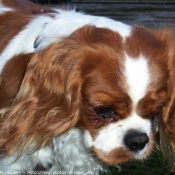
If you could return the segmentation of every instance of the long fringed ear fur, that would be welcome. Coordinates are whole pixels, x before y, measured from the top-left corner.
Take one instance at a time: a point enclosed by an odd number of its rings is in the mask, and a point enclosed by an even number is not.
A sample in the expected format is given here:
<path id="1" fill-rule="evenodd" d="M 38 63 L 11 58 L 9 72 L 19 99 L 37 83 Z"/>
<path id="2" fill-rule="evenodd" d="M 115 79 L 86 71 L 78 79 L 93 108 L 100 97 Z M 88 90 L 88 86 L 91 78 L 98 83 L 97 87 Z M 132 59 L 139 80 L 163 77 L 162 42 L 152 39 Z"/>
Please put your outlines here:
<path id="1" fill-rule="evenodd" d="M 169 79 L 167 79 L 168 92 L 169 96 L 169 101 L 163 110 L 163 114 L 160 123 L 160 145 L 163 152 L 164 157 L 166 158 L 172 168 L 174 169 L 175 161 L 175 33 L 174 31 L 170 29 L 165 29 L 167 30 L 160 31 L 160 35 L 159 36 L 163 38 L 165 43 L 167 47 L 168 53 L 169 58 L 168 59 L 167 68 L 169 72 Z"/>
<path id="2" fill-rule="evenodd" d="M 98 28 L 91 26 L 87 26 L 77 30 L 72 34 L 61 41 L 53 44 L 43 50 L 36 53 L 30 61 L 28 66 L 22 83 L 20 89 L 12 106 L 1 110 L 0 113 L 0 125 L 1 129 L 0 134 L 0 147 L 5 148 L 7 154 L 20 150 L 23 151 L 29 146 L 33 147 L 33 151 L 37 150 L 51 142 L 53 138 L 68 131 L 78 123 L 81 113 L 83 113 L 81 94 L 82 87 L 85 80 L 89 74 L 95 67 L 99 65 L 99 60 L 104 50 L 104 43 L 108 43 L 108 48 L 113 47 L 114 43 L 110 42 L 111 38 L 120 38 L 118 34 L 107 29 Z"/>
<path id="3" fill-rule="evenodd" d="M 23 150 L 32 144 L 32 145 L 38 145 L 33 149 L 34 151 L 49 143 L 54 137 L 66 132 L 76 125 L 79 119 L 80 108 L 81 104 L 80 101 L 81 95 L 80 95 L 82 79 L 80 75 L 79 67 L 75 63 L 77 62 L 76 58 L 72 58 L 71 50 L 71 46 L 66 45 L 66 43 L 57 43 L 52 45 L 48 48 L 35 54 L 35 55 L 31 60 L 29 64 L 23 81 L 14 103 L 11 107 L 5 108 L 0 111 L 0 125 L 1 129 L 0 134 L 0 147 L 6 149 L 6 154 L 10 154 L 15 151 L 20 149 Z"/>

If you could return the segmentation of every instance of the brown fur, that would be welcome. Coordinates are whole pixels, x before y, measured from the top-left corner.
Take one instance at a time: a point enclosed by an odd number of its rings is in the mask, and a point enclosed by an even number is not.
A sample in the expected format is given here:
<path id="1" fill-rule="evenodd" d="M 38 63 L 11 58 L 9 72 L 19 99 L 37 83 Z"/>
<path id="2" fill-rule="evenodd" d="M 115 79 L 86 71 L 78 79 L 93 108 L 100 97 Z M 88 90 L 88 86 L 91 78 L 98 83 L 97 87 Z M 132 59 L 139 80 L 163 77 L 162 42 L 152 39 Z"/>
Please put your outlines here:
<path id="1" fill-rule="evenodd" d="M 27 148 L 29 144 L 37 140 L 37 145 L 36 150 L 45 145 L 49 144 L 53 138 L 68 131 L 77 124 L 88 129 L 93 137 L 97 134 L 98 130 L 108 124 L 115 121 L 120 120 L 129 116 L 132 104 L 127 94 L 127 87 L 122 76 L 124 59 L 123 55 L 125 46 L 122 44 L 121 39 L 117 34 L 106 29 L 98 29 L 94 27 L 84 27 L 62 41 L 51 45 L 46 49 L 35 54 L 30 61 L 28 66 L 21 86 L 12 107 L 1 110 L 1 129 L 2 127 L 1 140 L 2 146 L 6 147 L 7 154 L 19 149 L 20 147 Z M 138 109 L 143 117 L 154 119 L 155 115 L 161 115 L 161 109 L 167 102 L 168 98 L 168 94 L 164 92 L 167 84 L 163 83 L 161 87 L 150 84 L 148 95 L 139 102 Z M 104 120 L 95 114 L 93 110 L 94 106 L 112 106 L 117 112 L 116 118 Z M 133 156 L 129 154 L 127 158 L 121 159 L 120 163 L 129 159 Z M 170 131 L 165 128 L 169 125 L 164 125 L 165 130 L 168 135 Z M 143 35 L 148 31 L 142 29 Z M 102 70 L 108 70 L 104 75 Z M 144 106 L 147 102 L 147 112 Z M 111 164 L 115 162 L 112 156 Z M 161 39 L 155 41 L 162 43 Z M 118 70 L 117 74 L 114 74 L 115 70 Z M 96 33 L 100 36 L 96 38 Z M 165 56 L 167 61 L 168 55 Z M 96 155 L 101 159 L 100 155 Z M 163 91 L 158 90 L 163 88 Z M 104 158 L 102 161 L 106 162 Z M 128 45 L 127 40 L 126 45 Z"/>
<path id="2" fill-rule="evenodd" d="M 174 153 L 175 145 L 175 114 L 174 110 L 175 102 L 175 52 L 174 33 L 171 29 L 151 31 L 142 27 L 134 26 L 131 34 L 124 42 L 119 34 L 106 29 L 102 29 L 91 26 L 85 26 L 59 42 L 53 44 L 43 50 L 31 55 L 19 55 L 13 58 L 7 63 L 2 72 L 2 82 L 0 88 L 1 107 L 3 107 L 0 112 L 1 116 L 0 121 L 1 130 L 0 135 L 0 146 L 5 148 L 6 154 L 10 154 L 20 149 L 25 150 L 33 141 L 37 145 L 33 150 L 37 150 L 43 146 L 50 144 L 53 138 L 68 131 L 75 126 L 79 126 L 88 130 L 93 138 L 95 138 L 99 130 L 109 124 L 126 118 L 130 115 L 133 105 L 131 100 L 127 93 L 128 89 L 124 75 L 124 69 L 125 53 L 136 59 L 141 54 L 147 59 L 149 66 L 149 70 L 151 77 L 146 96 L 140 101 L 137 107 L 137 113 L 143 117 L 153 121 L 157 116 L 160 120 L 162 147 L 166 155 L 168 149 Z M 0 16 L 0 23 L 6 24 L 9 30 L 14 24 L 17 28 L 5 35 L 5 30 L 4 25 L 0 27 L 1 38 L 4 44 L 0 49 L 1 53 L 10 39 L 18 33 L 27 23 L 30 18 L 30 15 L 23 19 L 19 14 L 13 15 L 13 19 L 6 23 L 6 17 L 11 16 L 13 12 L 9 12 Z M 107 155 L 104 153 L 92 148 L 92 152 L 102 161 L 111 165 L 129 160 L 133 158 L 133 154 L 128 154 L 126 150 L 122 149 L 114 150 L 110 153 L 114 156 Z M 105 106 L 113 108 L 117 114 L 111 119 L 101 119 L 95 112 L 93 108 L 97 106 Z M 14 21 L 15 18 L 19 20 L 19 26 Z M 17 68 L 16 71 L 8 73 L 9 70 Z M 149 155 L 153 148 L 151 147 L 146 156 Z M 13 83 L 13 88 L 10 83 Z"/>
<path id="3" fill-rule="evenodd" d="M 28 0 L 25 0 L 25 2 L 21 0 L 2 0 L 2 4 L 7 7 L 9 7 L 15 9 L 21 13 L 26 14 L 32 14 L 33 12 L 37 12 L 39 10 L 47 10 L 50 8 L 47 6 L 42 6 L 38 4 L 33 3 Z"/>
<path id="4" fill-rule="evenodd" d="M 16 56 L 7 62 L 1 74 L 1 78 L 0 93 L 0 108 L 6 107 L 7 106 L 11 106 L 15 97 L 18 92 L 22 81 L 24 77 L 25 72 L 28 62 L 32 55 L 33 54 L 23 54 L 25 55 L 20 55 Z"/>
<path id="5" fill-rule="evenodd" d="M 10 40 L 20 32 L 29 21 L 30 20 L 30 16 L 19 13 L 14 11 L 14 12 L 8 11 L 10 12 L 0 15 L 0 25 L 1 23 L 0 32 L 0 39 L 3 44 L 0 45 L 0 52 L 2 52 L 5 48 Z"/>
<path id="6" fill-rule="evenodd" d="M 117 149 L 116 149 L 108 153 L 97 149 L 94 149 L 93 154 L 94 152 L 94 155 L 98 156 L 98 157 L 101 161 L 105 163 L 108 162 L 108 164 L 112 166 L 112 165 L 116 165 L 122 162 L 125 162 L 132 158 L 134 155 L 133 153 L 129 152 L 123 148 L 122 147 Z M 117 160 L 116 158 L 117 156 Z"/>
<path id="7" fill-rule="evenodd" d="M 2 113 L 2 121 L 1 121 L 3 133 L 1 140 L 3 144 L 7 145 L 6 149 L 9 154 L 12 151 L 16 150 L 24 144 L 23 146 L 30 144 L 34 140 L 38 142 L 38 148 L 49 143 L 54 137 L 69 130 L 79 122 L 82 103 L 81 102 L 81 88 L 86 76 L 96 67 L 87 66 L 93 62 L 86 58 L 95 58 L 91 52 L 97 52 L 92 48 L 97 46 L 100 51 L 103 44 L 111 37 L 111 33 L 114 38 L 116 34 L 105 29 L 98 29 L 101 37 L 104 36 L 104 43 L 101 38 L 98 40 L 94 40 L 94 38 L 97 28 L 85 28 L 66 39 L 62 42 L 53 44 L 47 49 L 35 54 L 31 60 L 26 71 L 26 73 L 19 92 L 12 107 L 3 110 Z M 87 45 L 89 44 L 96 42 L 93 47 Z M 83 39 L 85 32 L 89 37 Z M 92 55 L 88 57 L 88 52 Z M 20 143 L 22 139 L 24 143 Z M 13 131 L 13 136 L 10 135 Z M 40 60 L 42 56 L 42 63 Z M 110 45 L 110 41 L 108 48 Z"/>
<path id="8" fill-rule="evenodd" d="M 163 116 L 161 119 L 160 129 L 161 139 L 161 144 L 163 152 L 165 156 L 169 161 L 172 167 L 174 167 L 175 159 L 175 34 L 173 30 L 167 30 L 163 32 L 159 32 L 158 35 L 161 37 L 166 37 L 167 42 L 167 46 L 169 50 L 169 55 L 170 57 L 168 61 L 169 78 L 167 81 L 168 86 L 169 102 L 165 107 L 163 111 Z"/>

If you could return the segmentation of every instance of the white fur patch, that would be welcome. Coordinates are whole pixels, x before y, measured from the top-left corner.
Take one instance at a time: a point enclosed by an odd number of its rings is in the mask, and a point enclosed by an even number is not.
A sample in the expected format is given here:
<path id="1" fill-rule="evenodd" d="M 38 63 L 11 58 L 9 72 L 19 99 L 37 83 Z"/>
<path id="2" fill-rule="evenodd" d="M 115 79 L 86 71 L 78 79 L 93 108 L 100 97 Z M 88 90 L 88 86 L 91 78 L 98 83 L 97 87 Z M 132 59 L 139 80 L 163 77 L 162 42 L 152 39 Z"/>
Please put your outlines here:
<path id="1" fill-rule="evenodd" d="M 136 114 L 133 113 L 131 116 L 124 120 L 118 121 L 120 122 L 110 124 L 101 130 L 99 132 L 95 140 L 92 140 L 92 138 L 89 132 L 87 131 L 86 130 L 85 139 L 85 143 L 90 147 L 94 146 L 94 147 L 106 152 L 108 152 L 112 151 L 112 150 L 120 147 L 124 147 L 123 139 L 128 130 L 136 130 L 145 133 L 149 136 L 149 135 L 151 131 L 151 123 L 149 120 L 141 118 L 141 117 Z"/>
<path id="2" fill-rule="evenodd" d="M 68 132 L 68 133 L 58 137 L 54 139 L 53 143 L 55 159 L 55 164 L 53 164 L 51 170 L 50 168 L 50 172 L 59 171 L 66 171 L 70 173 L 71 175 L 76 174 L 85 175 L 83 174 L 91 175 L 91 174 L 95 175 L 99 175 L 99 172 L 104 169 L 103 168 L 102 164 L 94 157 L 91 154 L 84 144 L 83 136 L 83 132 L 77 128 L 73 128 L 73 129 Z"/>
<path id="3" fill-rule="evenodd" d="M 54 138 L 53 143 L 53 150 L 49 147 L 45 147 L 38 151 L 32 154 L 30 152 L 30 147 L 27 151 L 29 152 L 23 154 L 17 161 L 15 161 L 17 157 L 17 152 L 15 155 L 7 156 L 3 158 L 0 159 L 0 170 L 2 173 L 2 175 L 4 175 L 8 174 L 8 171 L 18 171 L 21 173 L 32 170 L 34 170 L 37 164 L 41 164 L 44 168 L 46 168 L 48 173 L 59 172 L 66 172 L 71 174 L 69 175 L 77 174 L 82 175 L 86 174 L 87 175 L 99 175 L 99 171 L 104 171 L 105 166 L 101 163 L 93 156 L 91 154 L 88 149 L 84 144 L 84 136 L 83 132 L 79 129 L 78 128 L 74 128 L 71 130 L 66 134 L 64 134 L 58 137 Z M 49 165 L 53 165 L 50 169 Z"/>
<path id="4" fill-rule="evenodd" d="M 79 28 L 83 27 L 85 25 L 93 25 L 97 27 L 110 29 L 117 32 L 124 38 L 128 36 L 129 36 L 131 30 L 130 26 L 120 22 L 104 17 L 102 17 L 87 15 L 73 11 L 65 11 L 59 10 L 57 15 L 52 19 L 51 17 L 43 16 L 39 16 L 34 19 L 20 32 L 12 39 L 0 56 L 0 72 L 1 72 L 5 64 L 8 60 L 14 56 L 19 54 L 24 53 L 24 54 L 34 52 L 35 50 L 33 46 L 35 41 L 37 37 L 38 38 L 37 42 L 40 43 L 36 50 L 40 50 L 43 49 L 49 45 L 60 40 L 64 37 L 69 35 L 73 32 Z"/>
<path id="5" fill-rule="evenodd" d="M 60 40 L 63 37 L 68 36 L 76 30 L 86 25 L 92 25 L 101 28 L 106 28 L 114 31 L 119 33 L 123 38 L 129 36 L 131 30 L 130 26 L 120 22 L 104 17 L 94 16 L 76 12 L 72 10 L 73 11 L 68 11 L 58 10 L 58 14 L 57 14 L 52 22 L 46 25 L 46 26 L 40 35 L 39 38 L 38 42 L 40 43 L 38 48 L 36 50 L 40 50 L 55 42 Z"/>
<path id="6" fill-rule="evenodd" d="M 7 156 L 3 158 L 0 159 L 0 170 L 2 175 L 5 175 L 10 173 L 10 171 L 19 171 L 18 175 L 19 174 L 25 173 L 26 170 L 34 170 L 37 164 L 40 163 L 43 167 L 47 169 L 49 164 L 52 163 L 53 163 L 52 150 L 49 148 L 51 147 L 45 147 L 43 148 L 37 152 L 34 153 L 30 153 L 30 149 L 19 158 L 18 157 L 18 153 L 14 154 L 16 155 Z"/>
<path id="7" fill-rule="evenodd" d="M 125 68 L 125 75 L 127 84 L 129 89 L 128 94 L 131 98 L 134 106 L 135 107 L 140 99 L 143 98 L 146 92 L 148 84 L 149 84 L 149 73 L 147 60 L 142 56 L 141 56 L 138 58 L 130 58 L 130 57 L 126 55 Z"/>
<path id="8" fill-rule="evenodd" d="M 52 19 L 52 18 L 45 16 L 39 16 L 37 17 L 31 21 L 30 22 L 26 27 L 13 38 L 3 51 L 0 56 L 0 72 L 1 72 L 6 62 L 14 56 L 16 55 L 23 54 L 21 53 L 25 54 L 33 52 L 35 50 L 33 46 L 35 40 L 43 28 L 44 24 L 51 21 Z"/>
<path id="9" fill-rule="evenodd" d="M 9 11 L 13 11 L 13 9 L 5 6 L 3 5 L 1 0 L 0 1 L 0 15 L 5 13 Z"/>

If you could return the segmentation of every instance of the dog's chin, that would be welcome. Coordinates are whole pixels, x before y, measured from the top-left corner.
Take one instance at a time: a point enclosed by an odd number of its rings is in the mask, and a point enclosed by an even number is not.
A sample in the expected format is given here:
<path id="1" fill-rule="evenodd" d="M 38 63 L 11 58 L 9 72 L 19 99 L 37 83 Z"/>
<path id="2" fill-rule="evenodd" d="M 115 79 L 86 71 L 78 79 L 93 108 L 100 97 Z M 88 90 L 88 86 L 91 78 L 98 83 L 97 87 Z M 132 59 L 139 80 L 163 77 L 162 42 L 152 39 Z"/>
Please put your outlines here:
<path id="1" fill-rule="evenodd" d="M 132 159 L 134 159 L 134 153 L 128 151 L 124 148 L 120 147 L 121 148 L 118 148 L 110 152 L 106 152 L 96 148 L 92 148 L 94 154 L 99 160 L 105 164 L 106 164 L 111 166 L 120 164 L 128 161 Z"/>
<path id="2" fill-rule="evenodd" d="M 102 151 L 102 150 L 97 149 L 93 149 L 93 152 L 96 157 L 102 162 L 105 164 L 109 165 L 111 166 L 120 164 L 133 160 L 143 160 L 149 157 L 149 155 L 147 154 L 143 154 L 143 155 L 127 151 L 123 148 L 120 148 L 116 149 L 110 152 L 110 153 Z"/>

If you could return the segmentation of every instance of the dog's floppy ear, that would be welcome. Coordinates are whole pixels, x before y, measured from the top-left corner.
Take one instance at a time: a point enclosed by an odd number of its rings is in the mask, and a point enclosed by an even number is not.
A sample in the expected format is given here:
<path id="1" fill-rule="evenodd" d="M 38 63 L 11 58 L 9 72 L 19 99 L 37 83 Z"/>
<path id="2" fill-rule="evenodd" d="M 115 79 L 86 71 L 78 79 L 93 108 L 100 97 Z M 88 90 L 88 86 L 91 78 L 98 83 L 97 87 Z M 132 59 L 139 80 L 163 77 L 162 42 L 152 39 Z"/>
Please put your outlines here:
<path id="1" fill-rule="evenodd" d="M 45 50 L 36 53 L 29 63 L 26 73 L 19 91 L 13 105 L 10 107 L 2 109 L 0 112 L 1 117 L 0 122 L 1 130 L 0 134 L 1 146 L 6 148 L 7 153 L 11 153 L 17 149 L 26 147 L 33 143 L 37 142 L 35 150 L 47 144 L 56 136 L 69 130 L 76 125 L 79 119 L 79 115 L 81 103 L 80 102 L 81 95 L 80 95 L 82 80 L 79 69 L 77 65 L 77 58 L 73 58 L 71 51 L 71 46 L 63 42 L 61 43 L 57 43 L 52 45 Z"/>
<path id="2" fill-rule="evenodd" d="M 168 29 L 157 32 L 161 35 L 158 35 L 164 39 L 165 49 L 167 53 L 168 57 L 167 64 L 167 68 L 169 73 L 169 77 L 167 80 L 168 91 L 169 97 L 169 101 L 165 107 L 164 106 L 162 117 L 160 123 L 160 137 L 161 141 L 160 144 L 164 155 L 172 166 L 174 166 L 175 160 L 175 33 L 174 31 L 170 29 Z"/>

